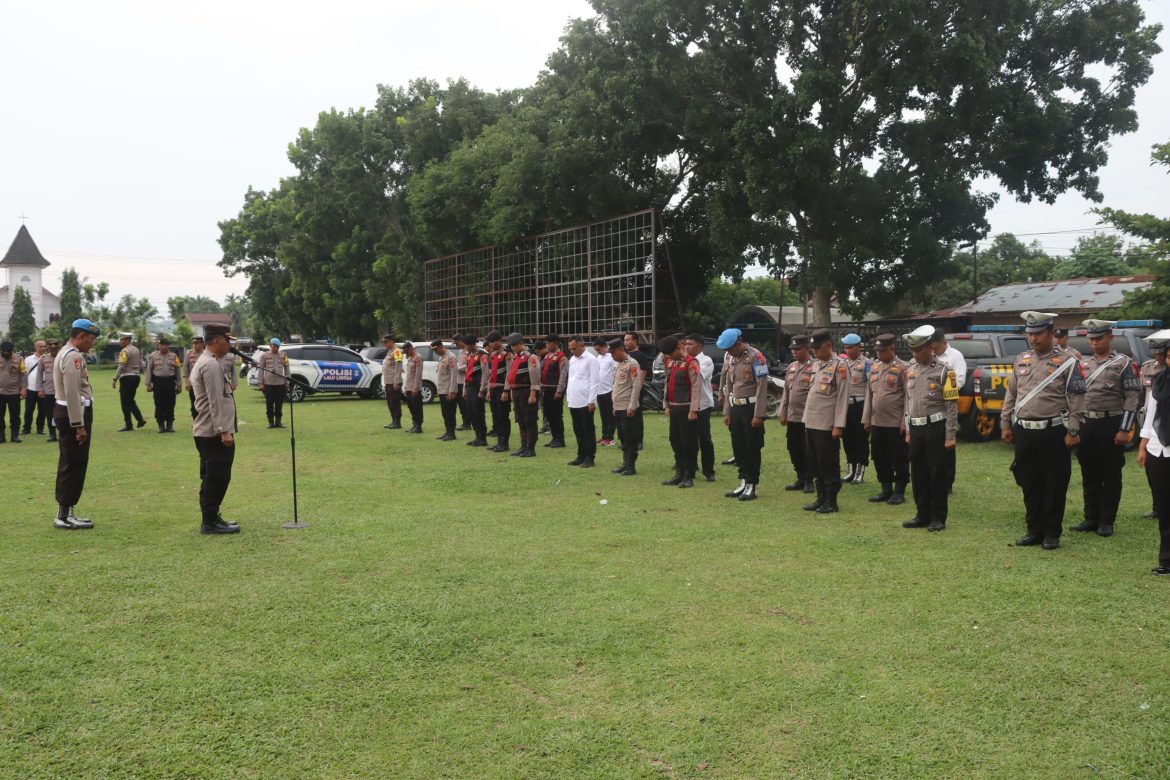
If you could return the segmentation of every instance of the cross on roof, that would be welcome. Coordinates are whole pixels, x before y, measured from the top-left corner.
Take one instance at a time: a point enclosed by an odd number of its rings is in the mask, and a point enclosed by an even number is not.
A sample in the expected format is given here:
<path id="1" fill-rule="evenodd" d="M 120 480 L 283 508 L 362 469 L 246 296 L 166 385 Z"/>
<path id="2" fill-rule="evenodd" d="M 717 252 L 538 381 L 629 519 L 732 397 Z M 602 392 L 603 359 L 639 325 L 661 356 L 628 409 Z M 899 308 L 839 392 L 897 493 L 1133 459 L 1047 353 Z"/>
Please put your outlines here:
<path id="1" fill-rule="evenodd" d="M 22 213 L 18 218 L 22 221 L 22 225 L 26 223 L 27 217 L 26 215 Z"/>

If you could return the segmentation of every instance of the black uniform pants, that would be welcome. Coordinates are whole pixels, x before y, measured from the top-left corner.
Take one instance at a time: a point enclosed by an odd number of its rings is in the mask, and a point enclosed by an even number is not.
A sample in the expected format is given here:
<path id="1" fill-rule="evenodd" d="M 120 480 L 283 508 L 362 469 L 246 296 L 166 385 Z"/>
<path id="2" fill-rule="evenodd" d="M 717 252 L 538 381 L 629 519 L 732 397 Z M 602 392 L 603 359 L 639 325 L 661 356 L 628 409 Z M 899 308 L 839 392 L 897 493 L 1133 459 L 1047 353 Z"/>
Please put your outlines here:
<path id="1" fill-rule="evenodd" d="M 551 438 L 555 440 L 563 441 L 565 437 L 564 416 L 564 399 L 556 397 L 556 387 L 543 387 L 542 408 L 545 423 L 548 425 Z"/>
<path id="2" fill-rule="evenodd" d="M 67 407 L 56 404 L 53 413 L 55 425 L 59 430 L 59 456 L 55 496 L 59 505 L 74 506 L 78 503 L 83 491 L 88 464 L 91 444 L 94 431 L 92 423 L 93 416 L 92 405 L 84 408 L 83 421 L 88 436 L 83 444 L 78 444 L 75 431 L 70 424 Z"/>
<path id="3" fill-rule="evenodd" d="M 947 476 L 948 470 L 945 457 L 946 420 L 919 426 L 911 426 L 909 430 L 910 439 L 909 450 L 910 472 L 916 509 L 916 517 L 921 522 L 946 522 L 948 515 L 949 484 Z"/>
<path id="4" fill-rule="evenodd" d="M 193 420 L 197 415 L 197 414 L 194 402 L 194 393 L 193 388 L 189 387 L 187 393 L 189 398 L 190 408 L 190 415 Z"/>
<path id="5" fill-rule="evenodd" d="M 496 436 L 501 437 L 506 441 L 510 438 L 511 422 L 510 418 L 511 406 L 510 402 L 502 400 L 503 386 L 489 388 L 489 400 L 492 417 L 492 431 Z"/>
<path id="6" fill-rule="evenodd" d="M 870 445 L 879 483 L 895 485 L 897 492 L 901 493 L 909 481 L 908 448 L 904 436 L 898 427 L 872 426 L 870 433 Z"/>
<path id="7" fill-rule="evenodd" d="M 283 406 L 287 390 L 287 385 L 273 385 L 265 384 L 263 393 L 265 400 L 266 416 L 269 423 L 272 424 L 282 422 Z"/>
<path id="8" fill-rule="evenodd" d="M 644 433 L 642 411 L 639 407 L 632 416 L 623 411 L 616 412 L 615 418 L 619 434 L 623 443 L 623 465 L 631 468 L 635 465 Z"/>
<path id="9" fill-rule="evenodd" d="M 392 423 L 397 424 L 401 424 L 403 392 L 401 384 L 389 386 L 385 388 L 387 406 L 392 419 Z"/>
<path id="10" fill-rule="evenodd" d="M 440 408 L 444 424 L 445 433 L 452 436 L 455 434 L 457 406 L 461 405 L 458 393 L 453 400 L 445 394 L 439 396 Z"/>
<path id="11" fill-rule="evenodd" d="M 1122 473 L 1125 462 L 1125 447 L 1114 444 L 1114 438 L 1120 429 L 1121 415 L 1103 419 L 1085 419 L 1081 428 L 1081 440 L 1076 450 L 1076 456 L 1080 465 L 1083 483 L 1084 519 L 1091 526 L 1114 525 L 1122 492 Z"/>
<path id="12" fill-rule="evenodd" d="M 533 403 L 529 402 L 531 390 L 527 387 L 519 387 L 510 394 L 515 408 L 515 414 L 519 435 L 521 447 L 535 447 L 538 436 L 538 429 L 537 414 L 539 407 L 539 398 Z"/>
<path id="13" fill-rule="evenodd" d="M 154 409 L 154 420 L 160 424 L 173 423 L 176 397 L 176 377 L 154 377 L 152 381 Z"/>
<path id="14" fill-rule="evenodd" d="M 577 446 L 577 459 L 594 459 L 596 452 L 596 431 L 593 411 L 587 406 L 574 408 L 570 406 L 570 415 Z"/>
<path id="15" fill-rule="evenodd" d="M 1170 454 L 1162 457 L 1157 457 L 1147 454 L 1146 468 L 1148 479 L 1152 489 L 1155 506 L 1157 506 L 1160 541 L 1159 552 L 1159 565 L 1170 565 Z"/>
<path id="16" fill-rule="evenodd" d="M 711 423 L 714 407 L 698 410 L 699 418 L 697 422 L 697 429 L 698 445 L 700 456 L 700 466 L 703 474 L 707 475 L 715 473 L 715 453 L 711 429 Z"/>
<path id="17" fill-rule="evenodd" d="M 36 432 L 41 435 L 44 431 L 44 427 L 47 419 L 51 420 L 51 415 L 47 415 L 44 405 L 42 404 L 37 392 L 30 389 L 27 393 L 25 403 L 23 425 L 23 429 L 25 433 L 29 433 L 32 428 L 35 411 Z"/>
<path id="18" fill-rule="evenodd" d="M 690 409 L 689 405 L 672 405 L 669 409 L 669 438 L 675 458 L 675 467 L 683 476 L 693 478 L 697 471 L 698 465 L 698 420 L 688 420 Z"/>
<path id="19" fill-rule="evenodd" d="M 404 393 L 405 401 L 411 416 L 412 425 L 421 429 L 424 419 L 423 404 L 423 400 L 421 391 L 415 391 L 408 394 Z"/>
<path id="20" fill-rule="evenodd" d="M 613 440 L 615 433 L 615 422 L 613 410 L 612 396 L 612 392 L 597 395 L 597 406 L 600 416 L 602 430 L 601 439 L 608 441 Z"/>
<path id="21" fill-rule="evenodd" d="M 4 394 L 0 396 L 0 434 L 5 428 L 5 418 L 7 414 L 10 429 L 15 437 L 19 432 L 21 421 L 21 399 L 19 394 Z"/>
<path id="22" fill-rule="evenodd" d="M 462 425 L 465 427 L 470 425 L 470 415 L 466 401 L 466 397 L 464 394 L 465 382 L 459 382 L 457 388 L 457 395 L 456 400 Z"/>
<path id="23" fill-rule="evenodd" d="M 140 383 L 140 377 L 127 375 L 119 378 L 119 391 L 121 407 L 126 427 L 130 426 L 132 418 L 140 423 L 144 423 L 145 419 L 136 402 L 136 393 Z"/>
<path id="24" fill-rule="evenodd" d="M 806 426 L 806 442 L 810 468 L 813 476 L 818 482 L 825 495 L 831 497 L 836 496 L 841 487 L 840 458 L 841 441 L 833 437 L 830 430 L 811 429 Z"/>
<path id="25" fill-rule="evenodd" d="M 842 437 L 847 463 L 869 465 L 869 434 L 865 430 L 862 421 L 864 406 L 862 399 L 855 401 L 851 399 L 847 408 L 846 423 Z"/>
<path id="26" fill-rule="evenodd" d="M 55 394 L 47 394 L 42 398 L 38 398 L 38 422 L 37 433 L 41 434 L 40 420 L 42 415 L 47 421 L 47 425 L 52 432 L 56 427 L 54 418 L 55 400 Z"/>
<path id="27" fill-rule="evenodd" d="M 755 402 L 740 406 L 732 405 L 730 411 L 730 432 L 739 478 L 751 484 L 759 484 L 765 431 L 763 425 L 755 428 L 752 424 L 755 412 Z M 704 472 L 707 470 L 706 459 L 704 455 Z M 712 465 L 714 459 L 712 454 Z"/>
<path id="28" fill-rule="evenodd" d="M 786 424 L 786 446 L 798 481 L 805 482 L 812 479 L 807 451 L 806 432 L 804 424 L 800 422 L 790 421 Z"/>
<path id="29" fill-rule="evenodd" d="M 464 400 L 472 429 L 477 440 L 486 440 L 487 434 L 485 415 L 485 400 L 479 395 L 480 387 L 479 383 L 466 383 L 464 387 Z"/>
<path id="30" fill-rule="evenodd" d="M 200 459 L 200 477 L 201 483 L 199 497 L 202 520 L 205 525 L 213 524 L 218 518 L 220 507 L 230 484 L 235 451 L 235 446 L 225 446 L 218 435 L 208 437 L 194 437 L 195 443 Z"/>
<path id="31" fill-rule="evenodd" d="M 1071 475 L 1071 455 L 1064 443 L 1066 428 L 1062 426 L 1053 426 L 1040 430 L 1026 429 L 1017 424 L 1013 428 L 1015 458 L 1012 466 L 1016 481 L 1023 492 L 1029 535 L 1060 538 L 1062 531 L 1067 491 Z"/>

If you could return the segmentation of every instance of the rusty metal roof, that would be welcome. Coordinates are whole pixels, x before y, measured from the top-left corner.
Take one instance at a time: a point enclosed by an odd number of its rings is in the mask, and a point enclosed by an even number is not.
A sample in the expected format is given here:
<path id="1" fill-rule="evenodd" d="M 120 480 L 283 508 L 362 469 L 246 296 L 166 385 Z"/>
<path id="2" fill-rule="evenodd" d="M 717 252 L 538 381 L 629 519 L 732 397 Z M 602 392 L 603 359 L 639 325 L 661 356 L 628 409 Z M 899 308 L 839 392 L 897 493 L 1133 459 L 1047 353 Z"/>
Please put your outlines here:
<path id="1" fill-rule="evenodd" d="M 1120 306 L 1123 301 L 1123 294 L 1149 287 L 1156 277 L 1146 275 L 1116 276 L 1011 284 L 994 288 L 974 300 L 952 310 L 951 315 L 1010 313 L 1032 310 L 1058 312 L 1096 312 Z"/>

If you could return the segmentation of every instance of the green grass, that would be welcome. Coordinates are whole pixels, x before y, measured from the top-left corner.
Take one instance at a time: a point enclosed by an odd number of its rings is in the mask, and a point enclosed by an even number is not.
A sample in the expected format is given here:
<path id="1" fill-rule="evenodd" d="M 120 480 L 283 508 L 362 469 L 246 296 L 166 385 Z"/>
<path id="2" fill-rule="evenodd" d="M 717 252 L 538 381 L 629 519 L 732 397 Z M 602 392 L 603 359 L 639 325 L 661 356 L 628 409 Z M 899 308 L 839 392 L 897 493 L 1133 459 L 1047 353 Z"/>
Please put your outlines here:
<path id="1" fill-rule="evenodd" d="M 1143 476 L 1131 461 L 1117 536 L 1108 540 L 1067 533 L 1057 553 L 1010 546 L 1023 529 L 1021 497 L 1007 470 L 1011 453 L 1001 444 L 963 445 L 949 528 L 941 535 L 899 528 L 913 510 L 868 504 L 874 485 L 844 489 L 841 515 L 817 516 L 799 510 L 806 497 L 780 490 L 790 476 L 780 426 L 769 422 L 762 499 L 748 505 L 721 498 L 735 475 L 723 467 L 719 484 L 683 491 L 659 486 L 670 458 L 663 419 L 647 417 L 647 446 L 636 479 L 611 476 L 620 452 L 603 448 L 592 472 L 567 468 L 570 451 L 538 448 L 538 458 L 524 461 L 438 441 L 438 407 L 428 406 L 426 436 L 384 431 L 385 405 L 348 398 L 314 399 L 297 408 L 302 532 L 280 529 L 291 517 L 286 432 L 265 430 L 260 394 L 241 390 L 239 449 L 225 514 L 244 526 L 236 538 L 198 535 L 197 458 L 187 434 L 114 433 L 121 420 L 107 374 L 94 372 L 99 395 L 89 484 L 80 508 L 98 524 L 94 531 L 66 533 L 51 529 L 55 447 L 35 438 L 0 446 L 4 490 L 0 550 L 0 777 L 15 778 L 377 778 L 1166 777 L 1170 704 L 1170 583 L 1148 574 L 1156 559 L 1156 524 L 1139 518 L 1150 502 Z M 1075 465 L 1068 519 L 1076 523 L 1081 504 Z M 718 431 L 719 456 L 727 454 L 727 434 Z"/>

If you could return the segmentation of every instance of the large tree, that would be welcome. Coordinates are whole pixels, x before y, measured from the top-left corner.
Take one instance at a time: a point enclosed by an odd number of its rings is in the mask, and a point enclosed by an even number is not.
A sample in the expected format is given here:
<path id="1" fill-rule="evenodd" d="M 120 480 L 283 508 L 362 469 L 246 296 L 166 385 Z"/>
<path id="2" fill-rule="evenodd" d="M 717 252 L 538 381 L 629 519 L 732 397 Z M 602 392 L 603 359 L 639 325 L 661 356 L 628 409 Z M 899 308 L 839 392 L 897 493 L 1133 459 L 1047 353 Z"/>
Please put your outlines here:
<path id="1" fill-rule="evenodd" d="M 173 296 L 166 299 L 171 319 L 176 322 L 183 318 L 186 313 L 216 313 L 224 311 L 220 304 L 209 297 L 201 295 L 193 296 Z"/>
<path id="2" fill-rule="evenodd" d="M 83 316 L 82 301 L 82 285 L 76 270 L 71 267 L 62 272 L 60 303 L 61 321 L 60 325 L 61 335 L 68 337 L 72 322 Z"/>
<path id="3" fill-rule="evenodd" d="M 34 311 L 31 297 L 25 288 L 18 285 L 13 289 L 12 309 L 8 324 L 8 339 L 13 342 L 17 350 L 27 350 L 31 348 L 33 337 L 37 330 Z"/>

